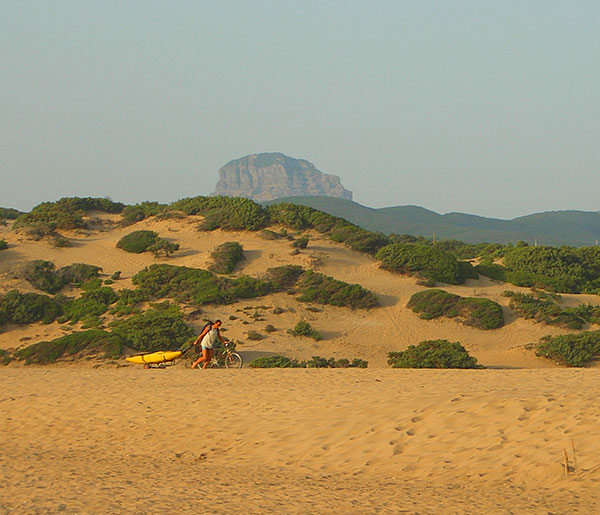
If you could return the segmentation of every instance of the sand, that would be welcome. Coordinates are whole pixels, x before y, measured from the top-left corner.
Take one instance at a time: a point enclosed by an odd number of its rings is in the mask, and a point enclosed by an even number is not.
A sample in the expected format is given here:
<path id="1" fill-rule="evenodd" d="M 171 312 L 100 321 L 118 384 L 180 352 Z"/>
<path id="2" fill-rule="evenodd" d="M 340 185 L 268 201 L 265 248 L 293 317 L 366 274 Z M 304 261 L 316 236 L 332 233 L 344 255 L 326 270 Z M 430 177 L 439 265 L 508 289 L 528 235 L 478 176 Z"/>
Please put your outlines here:
<path id="1" fill-rule="evenodd" d="M 539 368 L 556 367 L 556 363 L 537 357 L 531 345 L 544 336 L 568 333 L 567 329 L 549 326 L 518 318 L 508 305 L 510 300 L 502 294 L 506 290 L 528 292 L 530 290 L 482 277 L 460 286 L 439 285 L 445 290 L 464 296 L 490 298 L 503 306 L 506 323 L 501 329 L 486 331 L 467 327 L 452 319 L 422 320 L 405 306 L 412 295 L 425 289 L 412 278 L 381 270 L 376 260 L 367 255 L 355 252 L 315 232 L 310 232 L 309 247 L 296 255 L 291 255 L 292 247 L 288 239 L 264 240 L 258 233 L 217 230 L 209 233 L 196 231 L 201 217 L 157 221 L 151 218 L 128 227 L 118 227 L 119 215 L 98 214 L 93 217 L 104 224 L 101 230 L 64 232 L 71 239 L 71 247 L 53 248 L 47 240 L 33 241 L 7 227 L 0 227 L 0 238 L 8 242 L 9 248 L 0 252 L 0 293 L 16 288 L 22 291 L 35 291 L 27 281 L 15 278 L 15 270 L 25 262 L 35 259 L 51 260 L 58 267 L 76 263 L 87 263 L 102 267 L 105 279 L 120 270 L 122 279 L 112 285 L 115 289 L 132 288 L 131 277 L 145 267 L 157 263 L 206 268 L 210 262 L 210 252 L 224 241 L 237 241 L 243 246 L 245 260 L 236 272 L 262 278 L 269 268 L 289 264 L 310 267 L 345 282 L 358 283 L 376 294 L 382 307 L 369 310 L 355 310 L 302 303 L 287 294 L 270 295 L 262 298 L 241 301 L 228 306 L 206 307 L 188 321 L 199 334 L 205 319 L 222 319 L 226 337 L 242 342 L 241 348 L 257 356 L 281 353 L 299 359 L 308 359 L 314 355 L 330 357 L 368 360 L 370 367 L 387 368 L 387 352 L 402 350 L 427 339 L 446 339 L 459 342 L 485 366 L 507 368 Z M 121 236 L 142 228 L 156 231 L 160 236 L 180 244 L 180 250 L 170 258 L 156 258 L 149 254 L 130 254 L 115 247 Z M 14 349 L 43 340 L 50 340 L 79 329 L 79 324 L 71 328 L 56 323 L 48 325 L 36 324 L 24 327 L 9 327 L 0 333 L 0 349 Z M 324 335 L 324 341 L 316 342 L 309 338 L 291 338 L 287 332 L 301 319 L 305 319 Z M 560 302 L 570 306 L 583 303 L 600 304 L 600 298 L 589 295 L 563 295 Z M 261 341 L 248 339 L 248 331 L 256 331 L 264 337 Z M 281 315 L 272 314 L 274 306 L 285 310 Z M 271 333 L 264 331 L 268 324 L 277 330 Z"/>
<path id="2" fill-rule="evenodd" d="M 51 260 L 59 267 L 79 262 L 102 266 L 105 279 L 120 270 L 122 278 L 112 285 L 117 289 L 132 287 L 131 277 L 143 268 L 159 262 L 206 269 L 213 247 L 228 240 L 242 243 L 246 260 L 236 273 L 262 277 L 270 267 L 294 263 L 370 289 L 383 306 L 369 311 L 303 304 L 290 295 L 278 294 L 228 305 L 186 309 L 187 322 L 199 332 L 205 318 L 224 320 L 224 335 L 239 342 L 238 349 L 246 361 L 278 353 L 303 360 L 315 355 L 367 359 L 369 370 L 191 370 L 186 359 L 165 370 L 149 370 L 119 362 L 74 359 L 43 368 L 14 363 L 0 369 L 0 513 L 541 513 L 597 513 L 600 509 L 600 407 L 597 400 L 600 378 L 599 368 L 563 369 L 551 361 L 536 356 L 532 345 L 545 335 L 570 332 L 516 317 L 502 292 L 528 290 L 482 278 L 460 286 L 441 285 L 445 290 L 464 296 L 487 297 L 503 305 L 506 326 L 492 331 L 477 330 L 448 319 L 422 320 L 405 306 L 413 294 L 424 289 L 413 279 L 381 270 L 375 260 L 311 232 L 309 247 L 295 256 L 288 240 L 266 241 L 254 232 L 197 232 L 198 217 L 158 221 L 150 219 L 126 228 L 110 225 L 120 217 L 97 214 L 99 230 L 67 232 L 72 246 L 60 249 L 0 226 L 0 235 L 10 246 L 0 253 L 0 294 L 10 290 L 35 291 L 14 273 L 24 262 L 35 259 Z M 470 371 L 390 370 L 386 362 L 387 353 L 430 339 L 458 340 L 488 369 Z M 125 233 L 148 228 L 182 247 L 169 259 L 126 253 L 115 246 Z M 15 349 L 81 329 L 55 323 L 4 327 L 0 335 L 0 349 Z M 286 332 L 302 318 L 309 321 L 326 339 L 293 338 Z M 561 304 L 600 303 L 596 296 L 562 295 Z M 261 341 L 248 339 L 249 330 L 263 334 Z M 565 451 L 570 463 L 569 475 L 565 473 Z M 268 334 L 268 323 L 277 329 Z"/>
<path id="3" fill-rule="evenodd" d="M 596 370 L 493 370 L 465 371 L 367 370 L 195 370 L 175 367 L 165 370 L 71 367 L 0 369 L 0 513 L 35 513 L 335 513 L 596 513 L 600 508 L 600 409 L 597 400 L 600 372 Z M 573 468 L 569 476 L 564 473 L 565 448 Z"/>

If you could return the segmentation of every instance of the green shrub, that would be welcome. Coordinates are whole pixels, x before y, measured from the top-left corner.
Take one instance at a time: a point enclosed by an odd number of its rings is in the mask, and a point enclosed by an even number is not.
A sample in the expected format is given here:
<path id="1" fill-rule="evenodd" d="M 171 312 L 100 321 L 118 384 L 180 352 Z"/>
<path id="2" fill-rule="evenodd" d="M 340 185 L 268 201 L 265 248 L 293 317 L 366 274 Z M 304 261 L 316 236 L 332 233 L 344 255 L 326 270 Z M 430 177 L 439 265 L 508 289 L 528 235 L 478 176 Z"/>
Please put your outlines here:
<path id="1" fill-rule="evenodd" d="M 53 247 L 57 248 L 61 248 L 68 247 L 70 244 L 70 240 L 67 238 L 57 233 L 56 233 L 52 235 L 51 244 Z"/>
<path id="2" fill-rule="evenodd" d="M 273 325 L 269 324 L 267 324 L 265 328 L 265 330 L 267 333 L 271 333 L 276 331 L 276 329 Z"/>
<path id="3" fill-rule="evenodd" d="M 306 362 L 306 367 L 309 368 L 368 368 L 368 362 L 360 359 L 354 358 L 351 363 L 348 359 L 344 358 L 335 360 L 337 359 L 331 357 L 327 359 L 319 356 L 312 356 L 312 358 Z"/>
<path id="4" fill-rule="evenodd" d="M 99 324 L 99 319 L 97 318 L 108 310 L 109 306 L 115 303 L 119 297 L 111 288 L 104 286 L 100 286 L 85 292 L 78 298 L 65 301 L 63 307 L 63 315 L 59 321 L 63 323 L 67 321 L 74 323 L 84 320 L 84 325 L 91 324 Z"/>
<path id="5" fill-rule="evenodd" d="M 498 268 L 498 265 L 479 265 L 478 271 L 483 274 L 512 283 L 518 286 L 541 288 L 554 292 L 577 293 L 600 293 L 600 247 L 587 247 L 577 248 L 565 246 L 559 247 L 533 247 L 525 245 L 518 245 L 514 247 L 506 247 L 503 251 L 505 269 Z"/>
<path id="6" fill-rule="evenodd" d="M 158 235 L 156 232 L 148 230 L 138 230 L 126 235 L 120 239 L 116 246 L 121 249 L 131 253 L 143 253 L 158 240 Z"/>
<path id="7" fill-rule="evenodd" d="M 189 302 L 197 305 L 210 304 L 227 304 L 243 298 L 254 298 L 264 295 L 270 291 L 271 287 L 269 283 L 245 276 L 234 279 L 218 277 L 206 270 L 162 264 L 155 264 L 135 274 L 132 279 L 134 285 L 138 286 L 141 298 L 152 299 L 172 298 L 180 302 Z"/>
<path id="8" fill-rule="evenodd" d="M 0 220 L 17 219 L 20 215 L 24 214 L 23 213 L 15 209 L 9 208 L 1 208 L 0 206 Z"/>
<path id="9" fill-rule="evenodd" d="M 165 239 L 159 238 L 146 249 L 150 252 L 152 252 L 155 257 L 163 256 L 168 257 L 173 253 L 180 249 L 180 245 L 176 243 L 171 243 Z"/>
<path id="10" fill-rule="evenodd" d="M 380 306 L 377 298 L 373 293 L 357 284 L 352 285 L 335 279 L 325 275 L 308 270 L 301 275 L 296 285 L 296 290 L 300 295 L 296 298 L 302 302 L 313 302 L 338 306 L 349 307 L 353 309 L 362 308 L 366 309 Z"/>
<path id="11" fill-rule="evenodd" d="M 293 248 L 304 249 L 308 246 L 309 239 L 307 236 L 301 236 L 292 243 Z"/>
<path id="12" fill-rule="evenodd" d="M 506 282 L 507 280 L 506 275 L 507 271 L 505 267 L 501 265 L 492 263 L 483 264 L 485 263 L 480 263 L 479 265 L 475 266 L 475 270 L 480 274 L 495 280 Z"/>
<path id="13" fill-rule="evenodd" d="M 21 293 L 15 290 L 12 290 L 4 295 L 0 295 L 0 326 L 6 323 L 13 323 L 21 325 L 37 322 L 42 322 L 46 324 L 52 323 L 56 319 L 62 314 L 62 305 L 56 300 L 47 296 L 34 293 Z"/>
<path id="14" fill-rule="evenodd" d="M 155 202 L 143 202 L 138 204 L 130 206 L 126 206 L 121 213 L 122 221 L 123 225 L 129 225 L 145 219 L 149 217 L 158 215 L 164 212 L 169 206 Z"/>
<path id="15" fill-rule="evenodd" d="M 121 271 L 116 271 L 112 274 L 111 279 L 114 281 L 119 280 L 121 277 Z"/>
<path id="16" fill-rule="evenodd" d="M 263 335 L 254 330 L 250 330 L 249 332 L 248 330 L 247 337 L 248 339 L 254 341 L 259 341 L 263 339 L 264 339 Z"/>
<path id="17" fill-rule="evenodd" d="M 25 264 L 22 271 L 23 278 L 27 280 L 31 285 L 40 290 L 52 294 L 54 294 L 61 290 L 65 284 L 62 278 L 56 273 L 54 264 L 50 261 L 36 260 Z"/>
<path id="18" fill-rule="evenodd" d="M 14 354 L 17 359 L 24 360 L 26 364 L 45 364 L 52 363 L 66 356 L 72 356 L 78 354 L 94 355 L 99 354 L 106 358 L 117 359 L 122 353 L 122 341 L 117 335 L 111 334 L 105 331 L 95 329 L 87 331 L 74 333 L 66 335 L 51 341 L 46 341 L 37 343 L 16 351 Z"/>
<path id="19" fill-rule="evenodd" d="M 178 210 L 190 215 L 201 215 L 205 217 L 205 221 L 201 225 L 200 230 L 212 230 L 219 228 L 226 230 L 259 230 L 265 227 L 268 215 L 263 207 L 249 199 L 234 197 L 215 196 L 207 197 L 198 196 L 198 197 L 182 199 L 169 205 L 169 210 Z"/>
<path id="20" fill-rule="evenodd" d="M 305 363 L 280 355 L 275 355 L 273 356 L 269 356 L 258 358 L 252 361 L 248 366 L 251 368 L 305 368 Z"/>
<path id="21" fill-rule="evenodd" d="M 6 241 L 4 240 L 0 240 L 0 250 L 3 250 L 8 248 L 8 245 Z"/>
<path id="22" fill-rule="evenodd" d="M 36 260 L 26 263 L 22 270 L 22 276 L 36 288 L 51 294 L 54 294 L 61 290 L 64 286 L 69 284 L 80 287 L 82 283 L 93 278 L 97 278 L 98 274 L 102 270 L 99 266 L 77 263 L 63 267 L 57 271 L 54 264 L 50 261 Z"/>
<path id="23" fill-rule="evenodd" d="M 553 360 L 566 365 L 577 367 L 583 366 L 589 362 L 596 359 L 600 356 L 600 331 L 589 331 L 579 333 L 556 336 L 545 336 L 538 344 L 536 354 Z"/>
<path id="24" fill-rule="evenodd" d="M 278 233 L 268 229 L 265 229 L 260 232 L 260 237 L 266 240 L 275 240 L 280 239 L 284 236 Z"/>
<path id="25" fill-rule="evenodd" d="M 211 272 L 222 274 L 228 274 L 232 273 L 240 261 L 244 259 L 242 246 L 236 242 L 225 242 L 217 247 L 211 254 L 212 264 L 208 267 Z"/>
<path id="26" fill-rule="evenodd" d="M 451 284 L 460 284 L 464 282 L 465 266 L 461 269 L 455 257 L 435 247 L 413 244 L 390 244 L 380 249 L 375 257 L 382 262 L 380 266 L 384 269 L 410 275 L 416 274 L 440 282 Z"/>
<path id="27" fill-rule="evenodd" d="M 274 291 L 278 291 L 278 292 L 291 290 L 297 282 L 300 277 L 304 272 L 301 266 L 295 265 L 287 265 L 279 267 L 269 268 L 267 272 L 266 280 L 270 282 Z"/>
<path id="28" fill-rule="evenodd" d="M 388 355 L 388 362 L 392 368 L 456 368 L 465 369 L 484 368 L 477 364 L 476 358 L 470 356 L 469 354 L 459 342 L 451 342 L 447 340 L 429 340 L 419 343 L 417 346 L 411 345 L 405 351 L 397 352 L 390 352 Z"/>
<path id="29" fill-rule="evenodd" d="M 415 293 L 411 298 L 407 306 L 424 319 L 431 319 L 443 316 L 450 318 L 457 317 L 463 324 L 486 330 L 500 328 L 504 323 L 504 318 L 501 306 L 489 299 L 475 298 L 465 298 L 437 289 L 433 289 Z"/>
<path id="30" fill-rule="evenodd" d="M 312 338 L 318 341 L 323 339 L 321 334 L 316 330 L 307 322 L 304 320 L 300 320 L 296 325 L 292 331 L 295 336 L 304 336 Z"/>
<path id="31" fill-rule="evenodd" d="M 353 359 L 351 363 L 348 359 L 339 359 L 331 358 L 327 359 L 319 356 L 313 356 L 311 360 L 307 361 L 298 361 L 281 355 L 272 356 L 257 358 L 248 365 L 252 368 L 368 368 L 368 362 L 360 359 Z"/>
<path id="32" fill-rule="evenodd" d="M 37 226 L 46 231 L 53 231 L 56 229 L 72 229 L 85 227 L 85 223 L 83 217 L 87 212 L 94 211 L 101 211 L 109 213 L 119 213 L 123 210 L 124 205 L 120 203 L 115 203 L 108 199 L 71 197 L 73 198 L 62 198 L 55 202 L 46 202 L 34 207 L 30 213 L 21 215 L 15 220 L 14 228 L 29 227 L 33 227 Z"/>
<path id="33" fill-rule="evenodd" d="M 58 271 L 58 275 L 64 284 L 68 284 L 79 287 L 88 281 L 99 278 L 97 277 L 102 270 L 102 268 L 94 265 L 79 263 L 74 263 L 74 264 L 63 267 Z"/>
<path id="34" fill-rule="evenodd" d="M 556 325 L 566 327 L 570 329 L 580 329 L 585 325 L 586 321 L 595 322 L 600 316 L 600 310 L 597 306 L 585 305 L 578 306 L 577 308 L 561 308 L 550 295 L 539 292 L 535 295 L 511 292 L 505 292 L 506 296 L 510 297 L 510 307 L 516 311 L 518 315 L 526 319 L 533 319 L 538 322 L 552 325 Z"/>
<path id="35" fill-rule="evenodd" d="M 7 351 L 3 349 L 0 349 L 0 364 L 4 365 L 8 365 L 12 360 L 12 358 L 11 354 Z"/>
<path id="36" fill-rule="evenodd" d="M 183 346 L 188 340 L 194 336 L 194 331 L 184 323 L 183 315 L 178 307 L 167 303 L 163 303 L 155 306 L 147 311 L 133 316 L 129 319 L 115 321 L 110 324 L 113 334 L 117 335 L 126 346 L 144 352 L 152 352 L 162 350 L 176 350 Z"/>

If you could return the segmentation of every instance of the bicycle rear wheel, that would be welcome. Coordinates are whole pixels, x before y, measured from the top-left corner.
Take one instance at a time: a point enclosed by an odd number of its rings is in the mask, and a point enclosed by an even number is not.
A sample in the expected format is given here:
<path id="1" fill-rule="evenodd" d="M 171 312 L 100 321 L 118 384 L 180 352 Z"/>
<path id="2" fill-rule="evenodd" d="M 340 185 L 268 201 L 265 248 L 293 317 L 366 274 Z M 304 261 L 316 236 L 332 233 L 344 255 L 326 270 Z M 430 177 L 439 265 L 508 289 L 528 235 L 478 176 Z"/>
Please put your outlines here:
<path id="1" fill-rule="evenodd" d="M 236 368 L 240 369 L 243 365 L 243 361 L 241 356 L 238 353 L 234 352 L 232 353 L 227 353 L 224 358 L 224 363 L 226 368 Z"/>

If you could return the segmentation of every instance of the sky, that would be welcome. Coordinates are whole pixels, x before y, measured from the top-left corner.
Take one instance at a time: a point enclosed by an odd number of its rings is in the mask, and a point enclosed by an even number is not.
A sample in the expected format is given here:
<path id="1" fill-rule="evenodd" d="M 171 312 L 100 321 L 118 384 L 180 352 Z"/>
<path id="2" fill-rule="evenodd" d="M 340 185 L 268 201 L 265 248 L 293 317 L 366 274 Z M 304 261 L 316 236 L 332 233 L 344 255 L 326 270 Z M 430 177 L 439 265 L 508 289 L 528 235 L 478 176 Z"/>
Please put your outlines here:
<path id="1" fill-rule="evenodd" d="M 310 161 L 322 172 L 339 176 L 356 201 L 370 207 L 418 205 L 440 213 L 459 212 L 506 219 L 543 211 L 570 209 L 593 211 L 600 210 L 600 2 L 537 0 L 408 1 L 396 0 L 222 0 L 216 1 L 86 0 L 0 1 L 0 206 L 28 211 L 37 204 L 67 196 L 107 197 L 129 204 L 150 200 L 165 202 L 214 192 L 220 167 L 232 159 L 259 152 L 278 152 Z"/>

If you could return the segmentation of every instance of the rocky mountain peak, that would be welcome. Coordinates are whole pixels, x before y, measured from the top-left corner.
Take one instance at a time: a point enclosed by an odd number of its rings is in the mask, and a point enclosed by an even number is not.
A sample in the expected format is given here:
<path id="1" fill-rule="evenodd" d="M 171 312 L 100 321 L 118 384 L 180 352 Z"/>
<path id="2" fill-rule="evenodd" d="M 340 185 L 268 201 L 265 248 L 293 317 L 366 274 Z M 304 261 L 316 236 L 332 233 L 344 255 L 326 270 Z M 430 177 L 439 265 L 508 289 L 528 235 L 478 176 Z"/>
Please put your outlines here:
<path id="1" fill-rule="evenodd" d="M 296 196 L 328 196 L 352 200 L 352 193 L 344 188 L 339 177 L 320 172 L 313 164 L 306 160 L 293 158 L 280 153 L 262 153 L 247 156 L 231 161 L 222 167 L 219 171 L 219 179 L 214 194 L 239 197 L 246 197 L 258 202 Z"/>

